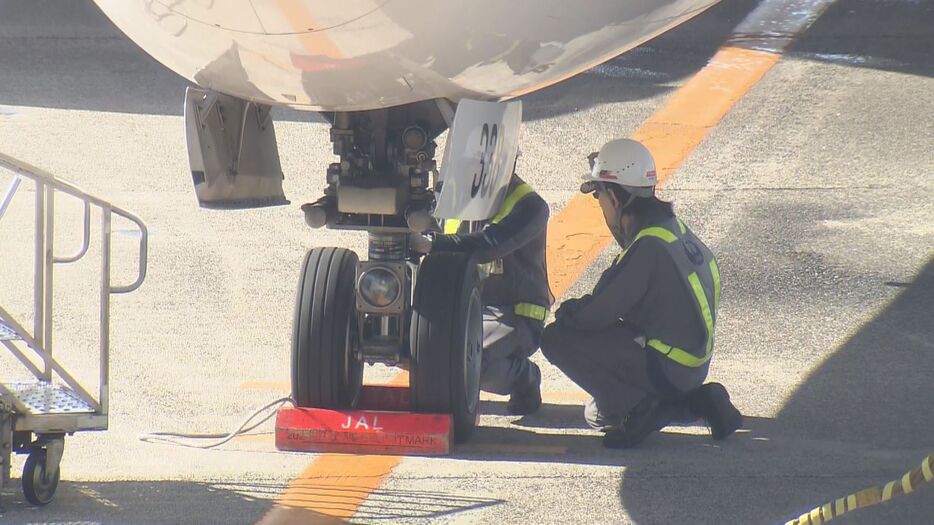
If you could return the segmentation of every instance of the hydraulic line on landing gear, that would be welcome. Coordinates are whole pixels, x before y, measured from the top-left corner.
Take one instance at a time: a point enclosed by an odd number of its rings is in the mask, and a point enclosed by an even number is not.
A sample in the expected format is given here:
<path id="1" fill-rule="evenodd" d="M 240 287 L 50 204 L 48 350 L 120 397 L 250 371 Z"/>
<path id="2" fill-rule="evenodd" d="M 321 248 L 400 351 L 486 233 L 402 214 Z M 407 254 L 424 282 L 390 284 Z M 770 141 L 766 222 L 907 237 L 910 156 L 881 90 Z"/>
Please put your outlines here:
<path id="1" fill-rule="evenodd" d="M 891 481 L 882 486 L 875 486 L 856 492 L 844 497 L 817 507 L 786 523 L 785 525 L 819 525 L 845 513 L 887 502 L 896 496 L 909 494 L 921 486 L 934 482 L 934 473 L 931 468 L 934 464 L 934 453 L 924 458 L 919 466 L 904 474 L 900 479 Z"/>

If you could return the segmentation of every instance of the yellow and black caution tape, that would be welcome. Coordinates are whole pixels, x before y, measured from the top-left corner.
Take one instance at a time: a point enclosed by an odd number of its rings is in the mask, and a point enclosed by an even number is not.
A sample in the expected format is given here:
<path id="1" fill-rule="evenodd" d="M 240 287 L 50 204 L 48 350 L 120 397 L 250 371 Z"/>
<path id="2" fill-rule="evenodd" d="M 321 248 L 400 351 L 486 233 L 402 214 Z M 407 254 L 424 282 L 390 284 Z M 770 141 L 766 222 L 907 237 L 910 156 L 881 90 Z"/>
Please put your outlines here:
<path id="1" fill-rule="evenodd" d="M 906 473 L 899 479 L 891 481 L 882 486 L 876 486 L 862 490 L 817 507 L 788 522 L 784 525 L 820 525 L 844 514 L 844 513 L 886 502 L 897 496 L 911 493 L 924 484 L 934 482 L 934 473 L 931 468 L 934 463 L 934 453 L 924 458 L 919 466 Z"/>

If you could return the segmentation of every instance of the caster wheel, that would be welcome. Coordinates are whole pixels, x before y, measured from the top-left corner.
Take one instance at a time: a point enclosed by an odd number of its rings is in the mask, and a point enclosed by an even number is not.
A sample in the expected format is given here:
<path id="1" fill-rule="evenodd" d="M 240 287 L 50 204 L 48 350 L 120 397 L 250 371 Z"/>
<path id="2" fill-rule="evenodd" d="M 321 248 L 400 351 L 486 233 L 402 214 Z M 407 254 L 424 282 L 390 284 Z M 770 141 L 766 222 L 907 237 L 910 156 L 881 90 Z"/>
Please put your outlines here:
<path id="1" fill-rule="evenodd" d="M 46 450 L 40 448 L 33 451 L 29 454 L 24 467 L 22 479 L 22 487 L 25 498 L 33 505 L 42 506 L 49 504 L 53 498 L 60 479 L 60 469 L 56 468 L 54 475 L 48 476 L 47 454 Z"/>

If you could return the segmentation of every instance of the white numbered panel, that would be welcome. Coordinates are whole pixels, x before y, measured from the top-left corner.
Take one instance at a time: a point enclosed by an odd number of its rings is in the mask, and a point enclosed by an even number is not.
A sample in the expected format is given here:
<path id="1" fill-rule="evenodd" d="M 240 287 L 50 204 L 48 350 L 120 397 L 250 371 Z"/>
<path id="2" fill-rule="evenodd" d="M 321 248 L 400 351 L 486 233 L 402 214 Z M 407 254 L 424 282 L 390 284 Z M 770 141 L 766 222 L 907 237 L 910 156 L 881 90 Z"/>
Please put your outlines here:
<path id="1" fill-rule="evenodd" d="M 486 102 L 462 99 L 458 104 L 454 119 L 444 151 L 440 173 L 443 184 L 434 215 L 440 218 L 455 218 L 465 220 L 487 220 L 495 215 L 504 198 L 516 158 L 521 120 L 521 101 L 501 102 Z"/>

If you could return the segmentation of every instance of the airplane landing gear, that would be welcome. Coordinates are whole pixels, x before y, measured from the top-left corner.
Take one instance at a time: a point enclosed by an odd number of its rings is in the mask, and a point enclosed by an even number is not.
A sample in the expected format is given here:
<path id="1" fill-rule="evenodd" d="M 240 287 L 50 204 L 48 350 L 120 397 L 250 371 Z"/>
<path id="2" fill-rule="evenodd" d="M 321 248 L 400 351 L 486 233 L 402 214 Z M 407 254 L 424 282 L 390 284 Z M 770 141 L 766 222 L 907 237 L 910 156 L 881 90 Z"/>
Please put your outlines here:
<path id="1" fill-rule="evenodd" d="M 298 287 L 293 325 L 291 369 L 292 373 L 292 397 L 298 405 L 323 408 L 351 408 L 355 403 L 362 387 L 363 363 L 360 353 L 356 314 L 353 303 L 354 279 L 358 258 L 354 252 L 341 248 L 314 248 L 307 253 L 303 264 Z"/>
<path id="2" fill-rule="evenodd" d="M 408 364 L 411 407 L 418 412 L 453 414 L 455 441 L 464 441 L 477 423 L 483 334 L 479 267 L 467 254 L 435 253 L 424 257 L 409 247 L 409 235 L 436 226 L 432 215 L 478 221 L 492 217 L 504 194 L 514 165 L 521 114 L 521 102 L 495 103 L 461 100 L 448 143 L 445 194 L 441 195 L 436 164 L 434 139 L 451 124 L 454 113 L 446 101 L 431 101 L 379 110 L 329 114 L 331 139 L 340 161 L 329 165 L 325 194 L 316 201 L 302 206 L 308 226 L 368 231 L 369 237 L 368 260 L 358 262 L 354 253 L 336 248 L 316 248 L 309 253 L 302 274 L 296 306 L 292 364 L 293 392 L 297 405 L 326 408 L 352 408 L 359 394 L 362 363 Z"/>
<path id="3" fill-rule="evenodd" d="M 412 403 L 416 411 L 453 414 L 455 440 L 461 442 L 467 439 L 475 426 L 478 415 L 482 342 L 482 306 L 480 301 L 478 268 L 466 255 L 455 253 L 439 253 L 425 257 L 418 272 L 410 329 L 412 364 L 410 375 L 410 388 Z"/>

